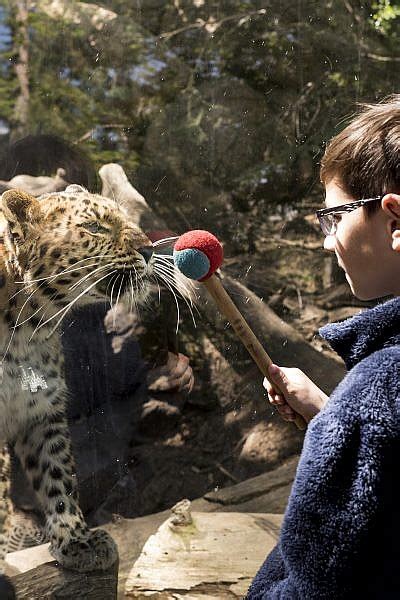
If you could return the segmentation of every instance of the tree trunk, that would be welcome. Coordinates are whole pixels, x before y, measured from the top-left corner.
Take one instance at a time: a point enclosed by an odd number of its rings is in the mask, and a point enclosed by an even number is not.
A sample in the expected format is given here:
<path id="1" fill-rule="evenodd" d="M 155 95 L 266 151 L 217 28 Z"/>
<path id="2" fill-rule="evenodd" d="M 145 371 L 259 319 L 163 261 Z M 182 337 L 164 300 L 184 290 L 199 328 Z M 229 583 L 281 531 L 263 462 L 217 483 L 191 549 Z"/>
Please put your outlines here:
<path id="1" fill-rule="evenodd" d="M 14 52 L 17 58 L 14 67 L 19 86 L 19 95 L 15 104 L 13 119 L 13 127 L 11 137 L 12 141 L 20 138 L 24 136 L 28 133 L 29 121 L 29 107 L 30 99 L 29 76 L 29 37 L 28 26 L 29 0 L 14 0 L 14 5 L 16 13 L 16 29 L 14 32 Z"/>

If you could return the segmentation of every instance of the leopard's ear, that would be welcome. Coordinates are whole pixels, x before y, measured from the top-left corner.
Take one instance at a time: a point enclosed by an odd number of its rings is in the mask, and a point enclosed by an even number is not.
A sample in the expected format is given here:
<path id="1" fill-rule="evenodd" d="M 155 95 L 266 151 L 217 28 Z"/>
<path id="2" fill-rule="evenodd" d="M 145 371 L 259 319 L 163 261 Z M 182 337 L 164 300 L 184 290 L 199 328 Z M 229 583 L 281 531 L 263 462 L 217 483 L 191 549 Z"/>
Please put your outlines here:
<path id="1" fill-rule="evenodd" d="M 24 191 L 17 189 L 6 190 L 2 195 L 1 201 L 3 212 L 9 226 L 11 233 L 18 235 L 20 237 L 24 237 L 26 233 L 28 225 L 36 223 L 41 219 L 40 203 L 35 197 Z"/>

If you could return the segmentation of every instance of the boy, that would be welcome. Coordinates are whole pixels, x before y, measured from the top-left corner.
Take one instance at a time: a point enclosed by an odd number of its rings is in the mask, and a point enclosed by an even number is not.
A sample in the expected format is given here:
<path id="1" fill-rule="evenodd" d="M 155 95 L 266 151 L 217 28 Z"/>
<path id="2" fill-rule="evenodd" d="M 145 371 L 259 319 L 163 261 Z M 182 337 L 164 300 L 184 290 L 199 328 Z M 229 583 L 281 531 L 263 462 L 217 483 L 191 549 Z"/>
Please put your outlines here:
<path id="1" fill-rule="evenodd" d="M 294 411 L 301 414 L 309 425 L 278 543 L 257 574 L 247 594 L 247 600 L 372 598 L 381 599 L 400 598 L 400 482 L 399 475 L 400 445 L 400 94 L 383 103 L 365 106 L 361 112 L 328 146 L 321 164 L 321 179 L 326 189 L 326 208 L 317 212 L 325 237 L 324 249 L 334 252 L 355 296 L 365 300 L 391 296 L 395 297 L 344 322 L 327 325 L 319 331 L 345 361 L 348 373 L 329 398 L 301 371 L 272 365 L 270 371 L 277 388 L 264 381 L 270 401 L 285 419 L 294 420 Z"/>

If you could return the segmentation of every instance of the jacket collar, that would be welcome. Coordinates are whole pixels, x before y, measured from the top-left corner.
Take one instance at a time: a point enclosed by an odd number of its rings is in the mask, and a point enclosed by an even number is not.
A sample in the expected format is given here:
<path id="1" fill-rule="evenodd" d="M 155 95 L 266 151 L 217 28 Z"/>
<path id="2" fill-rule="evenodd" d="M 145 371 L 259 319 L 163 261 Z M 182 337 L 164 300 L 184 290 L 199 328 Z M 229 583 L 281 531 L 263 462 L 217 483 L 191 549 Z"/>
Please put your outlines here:
<path id="1" fill-rule="evenodd" d="M 347 369 L 350 369 L 363 359 L 374 352 L 383 348 L 395 345 L 400 345 L 400 296 L 364 311 L 345 321 L 326 325 L 319 330 L 320 335 L 326 340 L 345 362 Z"/>

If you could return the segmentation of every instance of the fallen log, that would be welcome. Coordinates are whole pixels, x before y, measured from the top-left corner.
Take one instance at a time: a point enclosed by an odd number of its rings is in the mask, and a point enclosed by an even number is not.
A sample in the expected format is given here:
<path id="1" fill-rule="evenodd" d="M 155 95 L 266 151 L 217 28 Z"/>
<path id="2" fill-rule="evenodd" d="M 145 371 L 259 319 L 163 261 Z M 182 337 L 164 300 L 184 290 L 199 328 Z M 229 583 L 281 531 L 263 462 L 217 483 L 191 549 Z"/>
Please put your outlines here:
<path id="1" fill-rule="evenodd" d="M 17 175 L 8 181 L 0 180 L 0 194 L 9 189 L 21 189 L 37 197 L 44 194 L 56 192 L 64 190 L 68 186 L 68 182 L 64 178 L 66 173 L 64 169 L 58 168 L 55 177 L 40 176 L 36 177 L 23 174 Z"/>
<path id="2" fill-rule="evenodd" d="M 292 484 L 294 478 L 298 460 L 297 458 L 292 458 L 283 465 L 273 470 L 253 478 L 247 479 L 232 486 L 208 492 L 204 495 L 204 500 L 227 507 L 232 506 L 236 507 L 230 510 L 237 510 L 237 506 L 241 504 L 245 504 L 251 500 L 266 496 L 277 489 L 285 489 Z M 270 507 L 270 500 L 267 501 L 264 510 L 268 507 L 269 512 L 274 512 Z M 285 507 L 281 507 L 282 512 Z"/>
<path id="3" fill-rule="evenodd" d="M 160 229 L 160 230 L 167 229 L 165 222 L 155 214 L 147 203 L 145 199 L 133 186 L 129 181 L 123 169 L 120 165 L 113 163 L 108 163 L 100 168 L 99 173 L 102 183 L 102 195 L 113 199 L 124 208 L 131 218 L 139 227 L 145 231 Z"/>
<path id="4" fill-rule="evenodd" d="M 118 563 L 114 564 L 109 570 L 102 572 L 81 573 L 60 568 L 56 562 L 52 560 L 13 577 L 12 580 L 18 600 L 41 600 L 45 598 L 60 599 L 67 599 L 71 598 L 85 600 L 117 600 L 118 572 Z M 36 547 L 29 550 L 32 552 L 37 551 Z M 22 550 L 20 554 L 28 552 Z"/>

